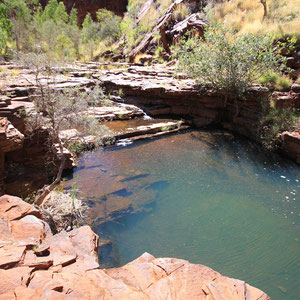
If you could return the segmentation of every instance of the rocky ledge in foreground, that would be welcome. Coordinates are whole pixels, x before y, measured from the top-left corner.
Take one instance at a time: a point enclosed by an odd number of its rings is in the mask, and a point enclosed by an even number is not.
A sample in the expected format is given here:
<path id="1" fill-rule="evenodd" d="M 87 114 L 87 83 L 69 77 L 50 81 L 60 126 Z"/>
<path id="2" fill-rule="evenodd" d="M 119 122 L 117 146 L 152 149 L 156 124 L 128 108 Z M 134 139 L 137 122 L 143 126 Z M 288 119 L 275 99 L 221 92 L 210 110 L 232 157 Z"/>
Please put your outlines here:
<path id="1" fill-rule="evenodd" d="M 226 277 L 205 266 L 192 264 L 185 260 L 170 258 L 156 258 L 146 252 L 137 259 L 120 268 L 106 269 L 100 269 L 97 258 L 98 242 L 98 237 L 88 225 L 68 232 L 63 231 L 53 236 L 48 224 L 42 220 L 39 211 L 19 198 L 6 195 L 0 198 L 0 299 L 125 299 L 243 299 L 264 300 L 269 298 L 264 292 L 247 284 L 242 281 Z"/>

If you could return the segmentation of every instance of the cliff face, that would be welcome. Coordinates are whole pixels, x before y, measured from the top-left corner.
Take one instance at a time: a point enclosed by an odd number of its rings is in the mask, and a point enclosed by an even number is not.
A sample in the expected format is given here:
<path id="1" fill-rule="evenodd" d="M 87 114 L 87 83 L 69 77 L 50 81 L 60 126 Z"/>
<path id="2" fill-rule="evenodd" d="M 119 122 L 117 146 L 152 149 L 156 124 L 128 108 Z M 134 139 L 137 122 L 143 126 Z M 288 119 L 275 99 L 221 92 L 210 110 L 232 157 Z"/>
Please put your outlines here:
<path id="1" fill-rule="evenodd" d="M 88 225 L 68 232 L 63 231 L 53 236 L 48 224 L 42 220 L 39 211 L 19 198 L 5 195 L 0 198 L 0 299 L 142 299 L 188 299 L 219 300 L 223 299 L 250 300 L 269 300 L 268 296 L 262 291 L 242 281 L 226 277 L 204 265 L 192 264 L 185 260 L 170 258 L 156 258 L 146 252 L 137 259 L 120 268 L 108 269 L 100 269 L 97 256 L 97 251 L 99 243 L 98 236 L 93 233 Z"/>
<path id="2" fill-rule="evenodd" d="M 72 8 L 76 8 L 78 11 L 78 21 L 81 25 L 87 13 L 90 13 L 93 18 L 96 18 L 96 13 L 98 9 L 104 8 L 113 12 L 118 15 L 122 16 L 126 11 L 127 3 L 128 5 L 128 0 L 113 0 L 115 1 L 107 0 L 63 0 L 64 4 L 69 12 Z M 48 2 L 48 0 L 40 0 L 41 5 L 44 7 Z"/>

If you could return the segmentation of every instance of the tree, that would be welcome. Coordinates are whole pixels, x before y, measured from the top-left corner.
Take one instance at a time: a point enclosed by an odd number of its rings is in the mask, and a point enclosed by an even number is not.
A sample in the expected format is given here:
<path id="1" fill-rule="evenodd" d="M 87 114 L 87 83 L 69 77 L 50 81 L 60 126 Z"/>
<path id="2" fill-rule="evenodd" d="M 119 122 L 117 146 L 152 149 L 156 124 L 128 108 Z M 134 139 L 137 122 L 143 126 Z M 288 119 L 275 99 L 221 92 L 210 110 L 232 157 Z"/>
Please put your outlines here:
<path id="1" fill-rule="evenodd" d="M 121 26 L 120 28 L 121 21 L 121 17 L 117 16 L 113 13 L 112 12 L 105 9 L 99 9 L 97 12 L 97 19 L 99 23 L 99 34 L 102 39 L 110 38 L 114 41 L 115 41 L 120 37 L 121 31 Z"/>
<path id="2" fill-rule="evenodd" d="M 97 106 L 99 101 L 103 98 L 103 93 L 101 89 L 96 88 L 89 93 L 81 92 L 79 88 L 77 89 L 59 91 L 55 88 L 56 76 L 56 72 L 54 66 L 45 55 L 27 54 L 22 57 L 21 62 L 23 66 L 33 69 L 35 76 L 35 83 L 38 87 L 39 93 L 39 97 L 34 102 L 35 112 L 27 116 L 27 129 L 32 132 L 41 128 L 47 128 L 50 137 L 49 146 L 49 152 L 53 147 L 57 147 L 60 161 L 58 172 L 54 181 L 39 194 L 34 203 L 41 204 L 45 198 L 57 185 L 60 182 L 66 159 L 64 148 L 69 138 L 61 136 L 61 131 L 68 129 L 81 129 L 78 132 L 78 139 L 82 138 L 86 135 L 93 135 L 98 137 L 105 132 L 105 126 L 100 126 L 95 117 L 88 112 L 90 107 Z M 47 79 L 46 83 L 42 82 L 42 77 Z"/>
<path id="3" fill-rule="evenodd" d="M 55 14 L 58 7 L 58 3 L 57 0 L 50 0 L 48 4 L 46 6 L 41 17 L 41 18 L 43 22 L 47 21 L 52 20 L 55 18 Z"/>
<path id="4" fill-rule="evenodd" d="M 264 8 L 264 13 L 263 18 L 266 18 L 268 13 L 267 10 L 267 4 L 266 0 L 260 0 L 260 1 Z"/>
<path id="5" fill-rule="evenodd" d="M 13 37 L 16 42 L 16 47 L 19 52 L 22 47 L 28 47 L 28 41 L 30 34 L 29 35 L 30 30 L 29 30 L 32 19 L 31 11 L 24 0 L 4 0 L 5 5 L 7 6 L 8 12 L 8 16 L 12 23 L 13 24 L 12 29 Z M 29 1 L 29 3 L 34 4 L 34 1 Z"/>
<path id="6" fill-rule="evenodd" d="M 12 24 L 9 18 L 8 17 L 8 11 L 7 6 L 3 5 L 5 4 L 0 4 L 0 55 L 3 51 L 6 52 L 7 43 L 10 39 L 11 33 Z"/>
<path id="7" fill-rule="evenodd" d="M 78 27 L 78 13 L 77 9 L 73 8 L 70 13 L 69 18 L 69 25 Z"/>
<path id="8" fill-rule="evenodd" d="M 59 2 L 59 3 L 55 11 L 54 15 L 54 19 L 56 23 L 62 22 L 63 23 L 67 23 L 69 18 L 68 14 L 67 14 L 65 6 L 63 2 Z"/>
<path id="9" fill-rule="evenodd" d="M 99 35 L 98 28 L 99 30 L 99 25 L 94 22 L 93 21 L 90 14 L 88 13 L 85 18 L 83 23 L 82 24 L 81 39 L 82 43 L 87 45 L 90 55 L 90 59 L 93 59 L 96 46 L 96 44 L 99 40 Z"/>

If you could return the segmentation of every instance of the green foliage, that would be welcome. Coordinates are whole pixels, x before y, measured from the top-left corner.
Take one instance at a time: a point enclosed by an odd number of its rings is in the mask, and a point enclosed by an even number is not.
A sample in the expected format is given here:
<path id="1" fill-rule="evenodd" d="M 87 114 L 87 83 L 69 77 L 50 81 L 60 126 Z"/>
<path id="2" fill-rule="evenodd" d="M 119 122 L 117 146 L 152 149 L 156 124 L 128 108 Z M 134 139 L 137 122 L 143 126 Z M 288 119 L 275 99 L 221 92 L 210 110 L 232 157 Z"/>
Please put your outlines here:
<path id="1" fill-rule="evenodd" d="M 7 7 L 3 4 L 0 4 L 0 54 L 5 50 L 7 43 L 10 39 L 11 33 L 12 23 L 8 17 L 8 11 Z"/>
<path id="2" fill-rule="evenodd" d="M 271 89 L 282 91 L 283 90 L 290 88 L 292 84 L 292 80 L 288 77 L 279 73 L 280 72 L 267 72 L 267 73 L 261 76 L 258 81 L 262 84 L 267 86 Z"/>
<path id="3" fill-rule="evenodd" d="M 257 136 L 261 141 L 264 147 L 269 150 L 273 150 L 277 145 L 279 140 L 278 140 L 280 133 L 281 133 L 287 130 L 292 130 L 296 123 L 299 118 L 299 111 L 293 108 L 283 108 L 269 107 L 265 104 L 262 108 L 262 112 L 259 121 L 257 125 Z"/>
<path id="4" fill-rule="evenodd" d="M 50 0 L 44 10 L 41 17 L 42 21 L 43 22 L 48 21 L 56 19 L 55 18 L 56 11 L 58 7 L 58 3 L 57 0 Z"/>
<path id="5" fill-rule="evenodd" d="M 121 22 L 121 18 L 110 11 L 109 11 L 105 9 L 99 9 L 97 13 L 97 18 L 99 23 L 99 34 L 102 39 L 105 39 L 109 37 L 113 40 L 116 41 L 120 36 L 121 32 L 121 28 L 120 26 Z"/>
<path id="6" fill-rule="evenodd" d="M 69 25 L 77 27 L 78 19 L 78 13 L 77 9 L 73 8 L 70 13 L 69 20 Z"/>
<path id="7" fill-rule="evenodd" d="M 179 70 L 184 72 L 189 76 L 195 79 L 198 84 L 224 95 L 235 98 L 243 98 L 248 88 L 260 78 L 264 74 L 270 70 L 275 70 L 280 60 L 283 69 L 285 60 L 279 55 L 274 55 L 273 37 L 268 35 L 258 35 L 248 34 L 240 36 L 236 36 L 227 29 L 218 25 L 213 25 L 206 28 L 204 39 L 200 38 L 190 38 L 183 42 L 178 50 L 179 66 Z"/>
<path id="8" fill-rule="evenodd" d="M 68 14 L 67 14 L 65 6 L 63 2 L 59 2 L 59 3 L 55 11 L 54 15 L 54 19 L 56 22 L 60 22 L 67 23 L 69 18 Z"/>
<path id="9" fill-rule="evenodd" d="M 79 157 L 82 153 L 88 150 L 89 150 L 89 149 L 86 144 L 79 142 L 73 142 L 68 144 L 68 149 L 75 157 Z"/>

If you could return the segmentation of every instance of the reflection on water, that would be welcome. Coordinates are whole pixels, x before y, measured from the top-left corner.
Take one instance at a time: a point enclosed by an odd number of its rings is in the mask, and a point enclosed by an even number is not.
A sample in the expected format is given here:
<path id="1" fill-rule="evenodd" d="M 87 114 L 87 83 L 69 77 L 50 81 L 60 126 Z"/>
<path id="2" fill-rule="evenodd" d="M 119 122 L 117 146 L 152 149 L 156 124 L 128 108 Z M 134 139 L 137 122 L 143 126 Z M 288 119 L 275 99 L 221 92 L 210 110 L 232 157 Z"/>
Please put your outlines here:
<path id="1" fill-rule="evenodd" d="M 122 265 L 134 259 L 146 251 L 156 256 L 184 258 L 191 262 L 207 265 L 225 275 L 243 280 L 265 291 L 274 299 L 297 299 L 300 294 L 299 280 L 300 276 L 300 171 L 298 166 L 275 155 L 269 158 L 255 145 L 247 141 L 237 140 L 229 134 L 200 132 L 196 131 L 143 142 L 135 143 L 126 147 L 108 148 L 102 152 L 85 154 L 69 185 L 75 180 L 80 191 L 80 196 L 88 199 L 91 207 L 90 218 L 93 222 L 93 228 L 101 237 L 113 240 L 112 254 L 104 254 L 100 257 L 102 265 L 106 267 Z"/>

